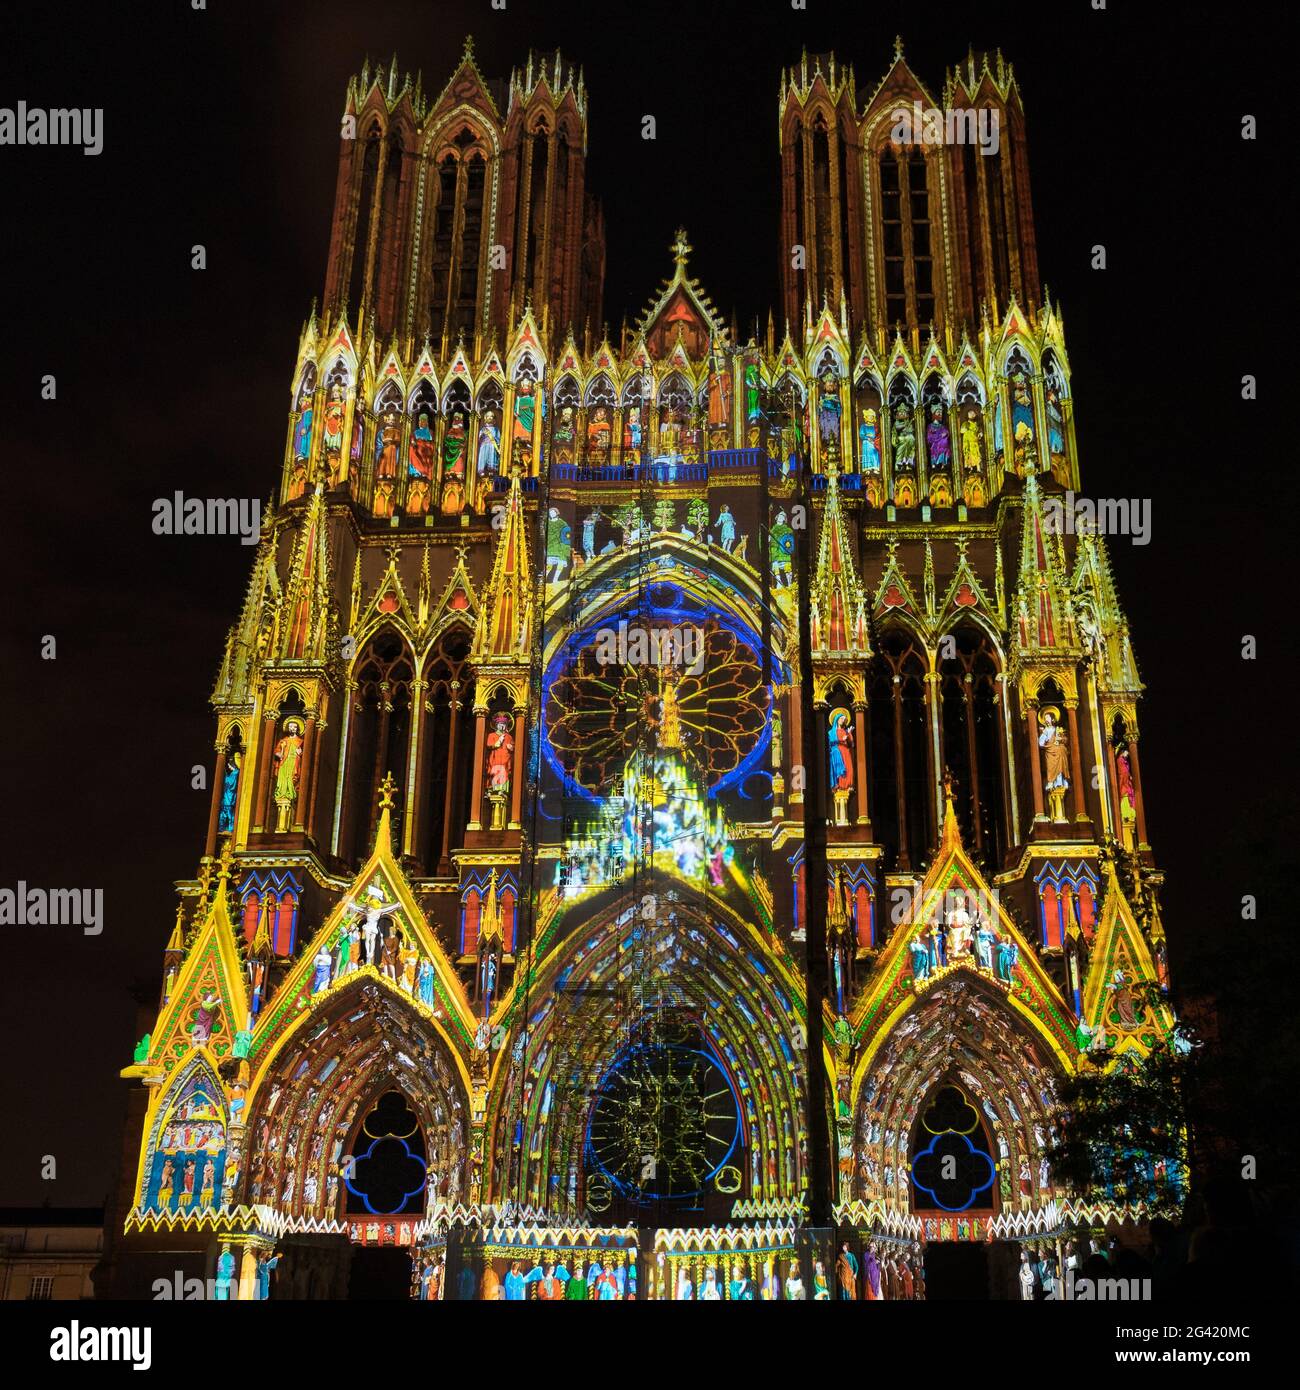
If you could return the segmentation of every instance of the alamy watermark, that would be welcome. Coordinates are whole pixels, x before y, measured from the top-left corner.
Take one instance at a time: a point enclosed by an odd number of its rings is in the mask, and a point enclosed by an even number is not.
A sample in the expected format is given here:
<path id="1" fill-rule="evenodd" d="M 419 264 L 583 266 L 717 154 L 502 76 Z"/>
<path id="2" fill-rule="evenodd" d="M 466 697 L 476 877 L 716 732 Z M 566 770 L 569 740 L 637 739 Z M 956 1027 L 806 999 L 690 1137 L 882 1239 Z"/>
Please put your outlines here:
<path id="1" fill-rule="evenodd" d="M 1150 498 L 1111 498 L 1095 499 L 1077 496 L 1071 489 L 1060 496 L 1053 494 L 1042 499 L 1044 525 L 1049 534 L 1073 535 L 1079 532 L 1090 532 L 1103 535 L 1128 535 L 1133 545 L 1147 545 L 1151 537 Z"/>
<path id="2" fill-rule="evenodd" d="M 81 146 L 85 155 L 97 157 L 103 150 L 103 108 L 49 109 L 29 106 L 20 100 L 15 107 L 0 107 L 0 145 L 33 146 L 61 145 L 68 146 Z"/>
<path id="3" fill-rule="evenodd" d="M 262 526 L 260 498 L 188 498 L 179 490 L 170 498 L 158 498 L 152 503 L 154 533 L 161 535 L 239 535 L 243 545 L 256 545 L 260 539 Z"/>
<path id="4" fill-rule="evenodd" d="M 969 145 L 978 147 L 982 155 L 989 156 L 996 154 L 1000 147 L 1000 114 L 995 108 L 952 108 L 945 111 L 932 107 L 925 108 L 917 99 L 911 107 L 900 107 L 893 113 L 894 125 L 890 134 L 893 143 L 908 145 Z"/>
<path id="5" fill-rule="evenodd" d="M 1045 1298 L 1056 1301 L 1150 1301 L 1152 1294 L 1152 1282 L 1150 1278 L 1102 1278 L 1094 1279 L 1078 1275 L 1073 1268 L 1067 1268 L 1064 1281 L 1057 1280 Z"/>
<path id="6" fill-rule="evenodd" d="M 103 889 L 45 889 L 30 887 L 21 879 L 15 889 L 0 888 L 0 925 L 64 925 L 81 926 L 84 935 L 100 935 L 103 929 Z"/>
<path id="7" fill-rule="evenodd" d="M 51 1361 L 114 1362 L 131 1362 L 133 1370 L 148 1370 L 151 1366 L 151 1328 L 137 1326 L 103 1327 L 83 1324 L 74 1319 L 69 1325 L 54 1327 L 50 1333 L 50 1357 Z"/>
<path id="8" fill-rule="evenodd" d="M 595 643 L 597 661 L 601 665 L 680 667 L 686 674 L 699 675 L 704 670 L 705 636 L 700 628 L 689 624 L 648 628 L 630 624 L 624 620 L 615 627 L 605 627 L 598 630 Z"/>

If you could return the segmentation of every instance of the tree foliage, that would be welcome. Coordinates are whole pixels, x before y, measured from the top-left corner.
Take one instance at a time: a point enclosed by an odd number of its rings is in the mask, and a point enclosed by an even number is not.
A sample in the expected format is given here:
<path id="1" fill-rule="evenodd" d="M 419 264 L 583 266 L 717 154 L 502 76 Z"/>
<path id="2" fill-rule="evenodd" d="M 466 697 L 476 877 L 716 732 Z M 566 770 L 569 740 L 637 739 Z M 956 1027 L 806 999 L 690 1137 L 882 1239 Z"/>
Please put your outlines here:
<path id="1" fill-rule="evenodd" d="M 1144 1058 L 1130 1052 L 1116 1060 L 1108 1049 L 1089 1052 L 1089 1065 L 1061 1085 L 1060 1097 L 1066 1113 L 1047 1155 L 1058 1181 L 1084 1197 L 1127 1206 L 1142 1206 L 1151 1215 L 1177 1216 L 1185 1196 L 1191 1155 L 1187 1100 L 1200 1059 L 1201 1048 L 1185 1027 L 1179 1027 L 1171 1037 L 1163 1040 Z M 1149 986 L 1151 1006 L 1164 1002 L 1157 987 Z"/>

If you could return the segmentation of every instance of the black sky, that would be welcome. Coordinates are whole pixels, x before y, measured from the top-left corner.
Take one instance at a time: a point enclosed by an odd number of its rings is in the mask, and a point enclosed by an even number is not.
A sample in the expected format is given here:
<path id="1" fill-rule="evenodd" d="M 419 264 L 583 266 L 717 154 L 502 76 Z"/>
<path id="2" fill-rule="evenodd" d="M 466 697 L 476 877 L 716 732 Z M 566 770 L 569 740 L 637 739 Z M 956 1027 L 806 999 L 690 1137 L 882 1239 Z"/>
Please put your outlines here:
<path id="1" fill-rule="evenodd" d="M 442 86 L 471 31 L 483 73 L 504 78 L 532 45 L 581 62 L 590 94 L 590 185 L 604 197 L 608 231 L 607 320 L 638 311 L 669 267 L 668 240 L 683 222 L 696 249 L 691 264 L 718 306 L 745 324 L 777 301 L 777 78 L 805 47 L 854 63 L 861 93 L 884 75 L 899 28 L 913 69 L 935 91 L 969 46 L 1004 49 L 1024 92 L 1041 273 L 1065 312 L 1085 488 L 1091 495 L 1152 498 L 1152 544 L 1112 550 L 1144 680 L 1142 756 L 1150 832 L 1169 881 L 1164 902 L 1174 965 L 1240 931 L 1239 896 L 1255 891 L 1282 922 L 1294 734 L 1284 732 L 1293 627 L 1281 585 L 1297 463 L 1278 442 L 1280 359 L 1270 345 L 1289 256 L 1280 142 L 1240 140 L 1241 114 L 1264 115 L 1264 61 L 1282 39 L 1259 7 L 1114 3 L 926 5 L 909 21 L 865 5 L 656 4 L 417 3 L 169 4 L 48 6 L 10 18 L 0 58 L 0 105 L 104 107 L 105 153 L 0 148 L 0 227 L 5 289 L 1 359 L 5 588 L 0 884 L 104 888 L 107 929 L 94 940 L 67 928 L 8 928 L 0 982 L 9 1047 L 1 1087 L 0 1202 L 98 1202 L 113 1173 L 134 1026 L 133 981 L 155 990 L 175 903 L 171 881 L 196 871 L 209 797 L 190 788 L 190 766 L 209 761 L 214 728 L 206 703 L 225 633 L 242 597 L 252 553 L 233 539 L 156 538 L 150 502 L 179 488 L 199 496 L 267 496 L 277 483 L 298 330 L 323 282 L 344 84 L 366 54 L 423 70 L 426 91 Z M 1259 375 L 1261 402 L 1241 403 L 1240 376 Z M 1259 637 L 1260 659 L 1240 660 L 1244 633 Z M 57 401 L 40 401 L 40 377 L 57 375 Z M 1106 244 L 1109 269 L 1090 270 L 1090 247 Z M 39 659 L 41 635 L 57 636 L 57 661 Z M 192 244 L 207 247 L 208 270 L 190 270 Z M 58 1159 L 58 1181 L 40 1181 L 44 1154 Z M 640 139 L 644 114 L 657 117 L 657 141 Z"/>

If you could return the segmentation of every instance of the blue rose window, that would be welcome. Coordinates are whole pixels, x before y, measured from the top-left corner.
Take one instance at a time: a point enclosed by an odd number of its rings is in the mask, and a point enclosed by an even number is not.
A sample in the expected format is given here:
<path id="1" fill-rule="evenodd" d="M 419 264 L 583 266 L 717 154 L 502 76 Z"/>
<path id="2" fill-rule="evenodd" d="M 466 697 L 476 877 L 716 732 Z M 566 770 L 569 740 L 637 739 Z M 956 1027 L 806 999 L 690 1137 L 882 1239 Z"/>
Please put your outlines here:
<path id="1" fill-rule="evenodd" d="M 916 1208 L 958 1212 L 990 1202 L 996 1168 L 979 1113 L 958 1086 L 946 1085 L 936 1093 L 924 1112 L 913 1143 L 912 1176 Z"/>
<path id="2" fill-rule="evenodd" d="M 426 1172 L 425 1149 L 417 1118 L 400 1092 L 392 1091 L 384 1095 L 366 1117 L 353 1145 L 353 1173 L 343 1178 L 348 1193 L 347 1212 L 394 1215 L 422 1212 Z"/>

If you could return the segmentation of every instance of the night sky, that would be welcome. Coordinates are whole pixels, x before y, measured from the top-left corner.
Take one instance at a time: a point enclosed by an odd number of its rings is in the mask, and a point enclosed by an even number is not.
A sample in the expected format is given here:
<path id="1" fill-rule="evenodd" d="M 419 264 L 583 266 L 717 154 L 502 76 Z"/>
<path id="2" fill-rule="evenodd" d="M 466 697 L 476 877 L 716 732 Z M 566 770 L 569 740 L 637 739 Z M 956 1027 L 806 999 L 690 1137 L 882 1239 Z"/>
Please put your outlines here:
<path id="1" fill-rule="evenodd" d="M 1117 538 L 1111 551 L 1144 681 L 1141 755 L 1150 835 L 1168 879 L 1163 901 L 1174 969 L 1232 934 L 1291 927 L 1283 879 L 1294 781 L 1287 776 L 1293 628 L 1279 594 L 1296 471 L 1294 444 L 1274 445 L 1283 383 L 1266 365 L 1283 260 L 1278 154 L 1240 139 L 1241 114 L 1261 112 L 1267 77 L 1244 58 L 1277 43 L 1251 7 L 1237 6 L 1228 32 L 1221 6 L 1063 3 L 923 6 L 923 19 L 875 18 L 878 5 L 669 3 L 591 7 L 524 0 L 422 3 L 170 4 L 51 6 L 9 20 L 0 58 L 0 106 L 103 106 L 105 152 L 0 147 L 5 329 L 0 341 L 4 588 L 0 886 L 103 887 L 106 930 L 93 939 L 70 927 L 9 927 L 0 986 L 8 1043 L 1 1087 L 0 1203 L 98 1203 L 113 1180 L 136 1019 L 133 987 L 155 1000 L 176 905 L 172 881 L 196 873 L 210 796 L 189 786 L 193 763 L 210 764 L 215 727 L 206 701 L 254 553 L 235 538 L 154 536 L 151 501 L 179 489 L 196 496 L 266 497 L 277 486 L 298 331 L 323 284 L 345 82 L 366 55 L 423 71 L 426 92 L 441 88 L 471 32 L 483 74 L 504 79 L 532 46 L 579 61 L 590 93 L 589 186 L 603 197 L 608 230 L 607 321 L 635 315 L 671 267 L 667 244 L 682 222 L 695 249 L 690 270 L 743 329 L 777 303 L 777 80 L 805 46 L 853 62 L 861 96 L 885 74 L 900 24 L 909 62 L 937 98 L 945 69 L 974 48 L 1001 49 L 1014 65 L 1025 103 L 1041 274 L 1065 313 L 1085 492 L 1152 499 L 1152 544 L 1138 549 Z M 1261 922 L 1245 927 L 1238 900 L 1258 893 Z M 1242 373 L 1259 374 L 1261 401 L 1240 401 Z M 1093 243 L 1106 244 L 1110 269 L 1090 270 Z M 1240 659 L 1244 633 L 1259 638 L 1259 660 Z M 43 374 L 57 376 L 57 401 L 39 399 Z M 658 141 L 640 139 L 643 114 L 657 116 Z M 207 271 L 190 270 L 192 244 L 207 247 Z M 39 1178 L 44 1154 L 57 1158 L 57 1182 Z M 39 658 L 43 634 L 57 637 L 57 660 Z"/>

